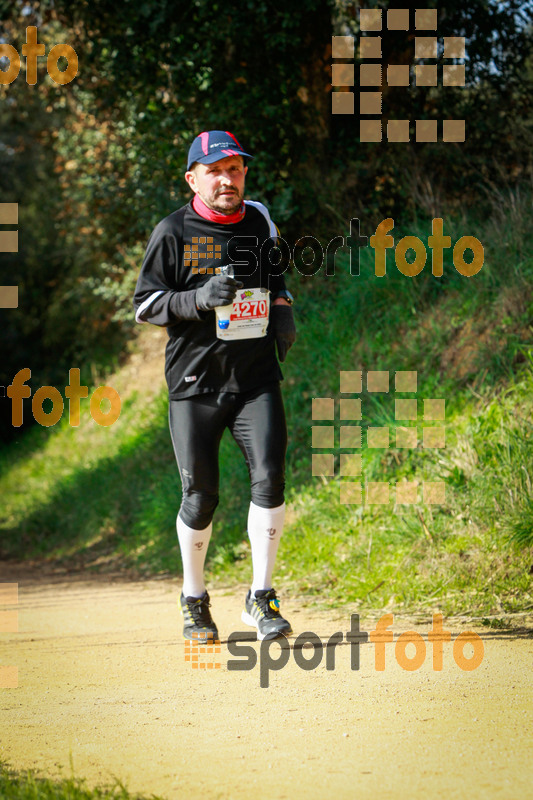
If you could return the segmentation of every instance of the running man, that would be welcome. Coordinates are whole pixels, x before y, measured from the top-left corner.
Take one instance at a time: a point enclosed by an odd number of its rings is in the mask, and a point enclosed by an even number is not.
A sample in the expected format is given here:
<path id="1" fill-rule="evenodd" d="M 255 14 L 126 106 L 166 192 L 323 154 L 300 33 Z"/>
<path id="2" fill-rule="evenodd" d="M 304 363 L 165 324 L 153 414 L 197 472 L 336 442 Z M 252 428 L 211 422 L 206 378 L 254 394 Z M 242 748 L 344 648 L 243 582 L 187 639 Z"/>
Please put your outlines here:
<path id="1" fill-rule="evenodd" d="M 271 579 L 284 522 L 285 461 L 287 434 L 280 382 L 283 378 L 279 365 L 296 338 L 291 296 L 271 254 L 278 232 L 264 204 L 243 199 L 248 160 L 252 158 L 230 132 L 217 130 L 200 133 L 190 146 L 185 179 L 194 193 L 192 201 L 163 219 L 151 233 L 134 296 L 136 320 L 168 328 L 165 371 L 169 392 L 169 426 L 182 485 L 182 500 L 177 519 L 177 531 L 183 566 L 183 585 L 180 602 L 184 620 L 184 638 L 220 639 L 210 612 L 210 599 L 204 581 L 204 564 L 212 530 L 212 519 L 219 500 L 219 446 L 224 430 L 228 428 L 244 455 L 250 476 L 251 494 L 247 525 L 252 554 L 253 582 L 245 600 L 242 621 L 257 628 L 258 640 L 292 633 L 290 623 L 282 617 Z"/>

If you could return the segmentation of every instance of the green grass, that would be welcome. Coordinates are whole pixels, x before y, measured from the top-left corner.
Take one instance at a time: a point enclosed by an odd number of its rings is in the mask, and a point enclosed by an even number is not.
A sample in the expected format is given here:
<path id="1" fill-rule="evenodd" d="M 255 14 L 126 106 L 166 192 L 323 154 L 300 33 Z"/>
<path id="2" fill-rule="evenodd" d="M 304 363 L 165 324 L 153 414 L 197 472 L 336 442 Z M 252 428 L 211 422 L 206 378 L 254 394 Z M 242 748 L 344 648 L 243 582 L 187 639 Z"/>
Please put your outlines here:
<path id="1" fill-rule="evenodd" d="M 485 245 L 485 264 L 478 275 L 466 279 L 453 268 L 450 249 L 445 260 L 443 278 L 432 277 L 429 263 L 420 275 L 411 279 L 399 274 L 389 250 L 387 277 L 375 278 L 371 248 L 362 251 L 360 278 L 350 275 L 346 256 L 338 257 L 335 276 L 289 277 L 288 281 L 297 298 L 298 339 L 285 364 L 283 388 L 290 430 L 287 478 L 288 516 L 277 562 L 276 587 L 307 602 L 332 606 L 353 602 L 360 608 L 379 608 L 487 615 L 518 613 L 533 608 L 530 568 L 533 554 L 533 246 L 527 234 L 531 200 L 522 196 L 522 216 L 514 202 L 512 225 L 499 213 L 483 223 L 470 218 L 444 223 L 453 244 L 462 234 L 475 234 Z M 0 491 L 4 499 L 1 549 L 10 558 L 44 557 L 93 569 L 128 566 L 142 574 L 177 573 L 181 570 L 174 523 L 180 499 L 179 480 L 168 432 L 166 391 L 152 401 L 139 394 L 128 398 L 121 416 L 111 429 L 100 428 L 87 416 L 76 430 L 65 421 L 51 429 L 35 428 L 19 442 L 0 452 Z M 339 401 L 339 370 L 417 370 L 419 398 L 446 398 L 446 449 L 366 449 L 362 451 L 364 481 L 445 481 L 446 499 L 443 505 L 390 505 L 354 506 L 339 503 L 340 479 L 311 476 L 311 398 L 332 397 Z M 209 581 L 223 584 L 250 580 L 251 565 L 245 527 L 249 495 L 245 462 L 233 441 L 225 436 L 221 450 L 221 496 L 208 557 Z M 362 393 L 364 442 L 367 426 L 395 426 L 393 384 L 388 394 Z M 405 231 L 426 241 L 432 225 L 425 220 Z M 338 477 L 340 449 L 337 437 L 335 451 L 336 473 Z M 418 429 L 427 424 L 422 418 L 419 404 Z"/>
<path id="2" fill-rule="evenodd" d="M 98 787 L 92 789 L 88 788 L 85 780 L 77 778 L 71 778 L 56 780 L 41 777 L 31 772 L 20 772 L 13 770 L 4 763 L 0 763 L 0 797 L 4 800 L 144 800 L 159 800 L 154 794 L 142 795 L 130 793 L 122 783 L 117 780 L 114 785 Z"/>

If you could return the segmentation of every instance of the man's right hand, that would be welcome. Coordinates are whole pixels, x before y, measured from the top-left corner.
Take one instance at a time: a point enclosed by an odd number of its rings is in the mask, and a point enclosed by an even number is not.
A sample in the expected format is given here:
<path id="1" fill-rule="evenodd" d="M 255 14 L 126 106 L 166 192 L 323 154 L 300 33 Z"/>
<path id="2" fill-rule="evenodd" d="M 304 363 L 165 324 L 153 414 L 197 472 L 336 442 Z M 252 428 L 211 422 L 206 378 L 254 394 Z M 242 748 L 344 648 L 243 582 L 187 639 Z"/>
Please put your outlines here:
<path id="1" fill-rule="evenodd" d="M 233 302 L 238 288 L 243 288 L 244 284 L 227 275 L 215 275 L 205 284 L 196 291 L 196 305 L 199 310 L 210 310 L 218 306 L 228 305 Z"/>

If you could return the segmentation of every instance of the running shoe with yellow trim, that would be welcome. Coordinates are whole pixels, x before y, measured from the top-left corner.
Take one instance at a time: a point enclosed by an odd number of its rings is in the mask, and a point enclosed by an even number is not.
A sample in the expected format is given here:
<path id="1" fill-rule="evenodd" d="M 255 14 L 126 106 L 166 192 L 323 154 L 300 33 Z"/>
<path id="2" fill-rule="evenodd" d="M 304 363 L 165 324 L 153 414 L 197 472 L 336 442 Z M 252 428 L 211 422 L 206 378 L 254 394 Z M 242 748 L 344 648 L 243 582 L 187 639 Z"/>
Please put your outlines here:
<path id="1" fill-rule="evenodd" d="M 210 609 L 210 599 L 207 590 L 201 598 L 185 597 L 182 591 L 180 598 L 180 606 L 184 621 L 183 638 L 197 642 L 204 640 L 207 642 L 219 641 L 218 629 L 211 616 Z"/>
<path id="2" fill-rule="evenodd" d="M 250 589 L 245 600 L 245 608 L 242 613 L 241 618 L 243 622 L 257 628 L 257 639 L 260 640 L 277 638 L 283 635 L 288 636 L 293 632 L 290 623 L 281 616 L 279 609 L 279 600 L 274 589 L 258 590 L 252 598 Z"/>

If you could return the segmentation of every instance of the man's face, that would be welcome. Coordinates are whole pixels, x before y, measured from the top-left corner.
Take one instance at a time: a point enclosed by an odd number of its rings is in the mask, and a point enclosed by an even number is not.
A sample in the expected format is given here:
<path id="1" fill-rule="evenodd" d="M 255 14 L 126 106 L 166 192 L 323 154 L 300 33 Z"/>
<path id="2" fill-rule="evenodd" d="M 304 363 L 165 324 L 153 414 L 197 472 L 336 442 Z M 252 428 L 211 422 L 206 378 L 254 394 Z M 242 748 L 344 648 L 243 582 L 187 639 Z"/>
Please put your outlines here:
<path id="1" fill-rule="evenodd" d="M 248 169 L 244 164 L 243 156 L 229 156 L 210 164 L 196 163 L 192 170 L 186 172 L 185 178 L 192 189 L 209 208 L 224 214 L 231 214 L 238 211 L 242 203 L 244 192 L 245 176 Z"/>

